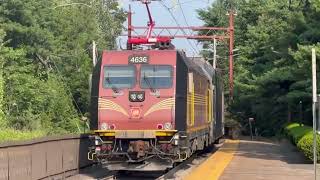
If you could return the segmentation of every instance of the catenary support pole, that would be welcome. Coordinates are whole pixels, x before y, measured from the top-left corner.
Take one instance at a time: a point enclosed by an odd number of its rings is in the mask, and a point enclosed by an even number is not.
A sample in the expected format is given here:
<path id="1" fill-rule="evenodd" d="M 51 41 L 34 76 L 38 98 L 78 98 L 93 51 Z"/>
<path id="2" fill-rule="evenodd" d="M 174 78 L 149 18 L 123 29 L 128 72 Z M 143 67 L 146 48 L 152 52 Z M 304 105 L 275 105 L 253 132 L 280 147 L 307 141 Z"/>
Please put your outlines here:
<path id="1" fill-rule="evenodd" d="M 229 12 L 229 85 L 229 91 L 230 101 L 234 100 L 233 99 L 233 90 L 234 86 L 233 73 L 233 57 L 234 39 L 234 19 L 235 13 L 233 10 Z"/>
<path id="2" fill-rule="evenodd" d="M 93 66 L 95 66 L 97 62 L 96 55 L 96 44 L 94 40 L 92 43 L 92 54 L 93 62 Z"/>
<path id="3" fill-rule="evenodd" d="M 213 68 L 216 69 L 217 57 L 217 40 L 218 39 L 214 38 L 214 42 L 213 51 L 214 55 L 213 53 Z"/>
<path id="4" fill-rule="evenodd" d="M 133 48 L 131 43 L 129 43 L 129 39 L 131 39 L 132 35 L 132 14 L 131 5 L 129 5 L 128 20 L 128 37 L 127 46 L 127 50 L 132 50 L 132 48 Z"/>
<path id="5" fill-rule="evenodd" d="M 312 48 L 312 84 L 313 102 L 312 106 L 313 120 L 313 154 L 314 172 L 314 179 L 316 180 L 317 178 L 317 155 L 316 150 L 317 146 L 316 135 L 316 111 L 317 95 L 316 70 L 316 55 L 315 48 Z"/>

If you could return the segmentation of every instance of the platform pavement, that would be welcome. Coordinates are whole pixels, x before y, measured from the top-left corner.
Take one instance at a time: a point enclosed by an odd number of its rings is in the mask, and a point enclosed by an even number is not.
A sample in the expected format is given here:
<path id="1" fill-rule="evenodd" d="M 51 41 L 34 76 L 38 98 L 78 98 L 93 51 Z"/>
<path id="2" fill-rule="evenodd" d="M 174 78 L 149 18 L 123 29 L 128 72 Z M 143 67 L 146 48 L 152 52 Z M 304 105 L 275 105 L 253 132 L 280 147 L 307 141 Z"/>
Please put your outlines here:
<path id="1" fill-rule="evenodd" d="M 280 140 L 261 139 L 252 141 L 246 137 L 242 137 L 238 144 L 234 141 L 227 141 L 223 147 L 205 162 L 197 168 L 188 176 L 182 179 L 187 179 L 213 180 L 217 179 L 222 180 L 295 180 L 314 180 L 314 174 L 312 162 L 306 159 L 301 152 L 298 151 L 296 147 L 286 140 Z M 320 168 L 317 173 L 320 175 Z M 320 176 L 316 179 L 320 180 Z"/>

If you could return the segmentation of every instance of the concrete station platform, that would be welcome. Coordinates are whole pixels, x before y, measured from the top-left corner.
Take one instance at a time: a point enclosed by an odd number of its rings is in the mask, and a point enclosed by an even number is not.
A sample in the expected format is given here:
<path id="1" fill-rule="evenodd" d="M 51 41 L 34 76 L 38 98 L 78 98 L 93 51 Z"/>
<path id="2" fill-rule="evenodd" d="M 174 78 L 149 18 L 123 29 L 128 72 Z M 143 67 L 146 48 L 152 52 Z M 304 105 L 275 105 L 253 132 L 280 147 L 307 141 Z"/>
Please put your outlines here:
<path id="1" fill-rule="evenodd" d="M 183 179 L 189 180 L 193 180 L 197 179 L 202 180 L 213 180 L 217 179 L 222 180 L 295 180 L 308 180 L 314 179 L 313 163 L 308 160 L 298 151 L 296 147 L 286 140 L 281 141 L 264 139 L 250 141 L 252 140 L 245 137 L 240 140 L 227 140 L 223 146 L 203 163 Z"/>

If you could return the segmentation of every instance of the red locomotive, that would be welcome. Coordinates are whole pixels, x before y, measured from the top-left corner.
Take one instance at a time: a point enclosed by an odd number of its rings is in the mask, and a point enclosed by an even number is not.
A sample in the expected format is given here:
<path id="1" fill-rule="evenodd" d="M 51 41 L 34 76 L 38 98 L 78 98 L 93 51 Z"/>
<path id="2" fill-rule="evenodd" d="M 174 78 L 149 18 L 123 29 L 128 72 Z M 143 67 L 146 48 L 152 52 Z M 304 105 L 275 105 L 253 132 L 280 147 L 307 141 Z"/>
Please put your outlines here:
<path id="1" fill-rule="evenodd" d="M 91 105 L 91 128 L 94 132 L 92 145 L 89 149 L 88 158 L 102 163 L 112 170 L 164 170 L 172 167 L 175 163 L 184 161 L 196 151 L 205 149 L 223 136 L 223 123 L 224 107 L 223 85 L 221 73 L 204 60 L 187 58 L 184 52 L 171 49 L 170 42 L 162 42 L 166 38 L 157 38 L 155 45 L 159 45 L 157 49 L 151 50 L 135 50 L 117 51 L 104 51 L 101 59 L 94 68 L 92 76 Z M 149 35 L 145 39 L 129 39 L 129 43 L 137 42 L 148 44 L 150 39 Z"/>
<path id="2" fill-rule="evenodd" d="M 173 50 L 150 50 L 148 51 L 114 51 L 104 52 L 102 58 L 95 68 L 93 75 L 92 92 L 92 115 L 91 126 L 95 131 L 95 143 L 89 153 L 90 158 L 106 163 L 109 169 L 127 169 L 144 170 L 156 168 L 157 170 L 169 168 L 176 162 L 180 162 L 188 158 L 197 150 L 201 150 L 210 145 L 223 135 L 223 91 L 221 77 L 209 64 L 201 60 L 193 60 L 186 57 L 184 52 Z"/>

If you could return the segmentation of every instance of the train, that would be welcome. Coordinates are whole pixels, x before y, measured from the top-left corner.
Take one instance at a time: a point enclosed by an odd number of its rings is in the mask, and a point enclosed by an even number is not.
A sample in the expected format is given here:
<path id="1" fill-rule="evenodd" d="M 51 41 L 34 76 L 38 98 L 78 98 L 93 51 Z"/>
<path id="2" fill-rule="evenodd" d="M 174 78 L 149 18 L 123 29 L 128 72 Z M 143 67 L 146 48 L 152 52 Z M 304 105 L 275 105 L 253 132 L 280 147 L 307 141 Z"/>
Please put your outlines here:
<path id="1" fill-rule="evenodd" d="M 139 50 L 103 51 L 102 56 L 93 69 L 91 87 L 91 114 L 90 125 L 92 132 L 90 139 L 92 140 L 88 151 L 88 159 L 103 164 L 108 170 L 125 170 L 140 171 L 167 170 L 188 159 L 197 151 L 202 151 L 211 146 L 224 135 L 224 88 L 221 70 L 215 69 L 206 61 L 200 58 L 189 58 L 184 51 L 172 49 L 154 50 Z"/>

